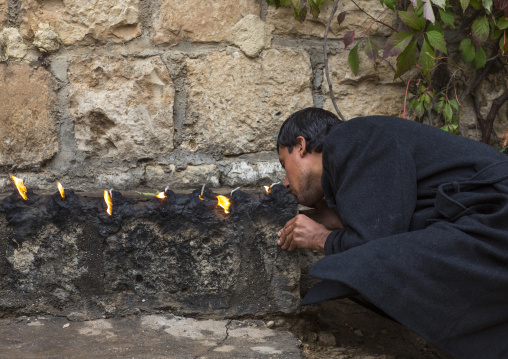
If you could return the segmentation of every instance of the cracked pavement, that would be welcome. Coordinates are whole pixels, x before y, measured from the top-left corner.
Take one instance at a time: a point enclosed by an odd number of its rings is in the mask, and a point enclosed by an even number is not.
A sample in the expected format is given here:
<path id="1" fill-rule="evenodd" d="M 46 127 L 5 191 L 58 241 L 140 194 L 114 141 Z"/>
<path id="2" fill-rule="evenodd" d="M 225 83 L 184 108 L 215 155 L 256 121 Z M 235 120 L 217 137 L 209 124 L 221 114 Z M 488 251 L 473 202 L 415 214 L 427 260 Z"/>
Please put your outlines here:
<path id="1" fill-rule="evenodd" d="M 41 316 L 28 318 L 24 317 L 0 320 L 0 338 L 1 358 L 117 358 L 121 357 L 136 358 L 227 358 L 292 358 L 301 358 L 300 343 L 290 332 L 267 329 L 262 321 L 210 320 L 200 320 L 169 315 L 141 315 L 122 318 L 101 319 L 81 322 L 70 322 L 66 318 Z"/>

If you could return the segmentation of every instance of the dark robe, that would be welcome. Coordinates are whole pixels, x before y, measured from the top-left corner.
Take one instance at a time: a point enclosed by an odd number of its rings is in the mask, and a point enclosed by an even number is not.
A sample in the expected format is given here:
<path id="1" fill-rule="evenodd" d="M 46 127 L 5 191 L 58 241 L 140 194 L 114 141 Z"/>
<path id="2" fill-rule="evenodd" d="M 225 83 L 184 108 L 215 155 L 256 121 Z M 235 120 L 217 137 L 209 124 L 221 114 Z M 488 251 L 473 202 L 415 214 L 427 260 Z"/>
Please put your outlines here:
<path id="1" fill-rule="evenodd" d="M 323 167 L 322 184 L 327 201 L 342 220 L 344 228 L 333 231 L 325 242 L 325 257 L 315 264 L 309 274 L 325 281 L 311 290 L 301 304 L 309 304 L 358 292 L 390 316 L 442 349 L 459 358 L 508 358 L 508 157 L 485 144 L 463 138 L 429 126 L 393 117 L 371 116 L 350 120 L 333 128 L 326 139 L 323 151 Z"/>

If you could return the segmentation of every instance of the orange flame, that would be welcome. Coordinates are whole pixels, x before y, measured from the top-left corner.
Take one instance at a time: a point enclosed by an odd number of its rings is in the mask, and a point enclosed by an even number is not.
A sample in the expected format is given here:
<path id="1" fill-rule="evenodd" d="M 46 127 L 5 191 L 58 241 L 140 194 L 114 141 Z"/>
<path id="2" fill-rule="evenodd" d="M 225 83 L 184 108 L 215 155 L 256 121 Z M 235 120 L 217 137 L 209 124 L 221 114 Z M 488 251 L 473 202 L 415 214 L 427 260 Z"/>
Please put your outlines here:
<path id="1" fill-rule="evenodd" d="M 264 186 L 266 192 L 268 195 L 271 191 L 271 186 Z"/>
<path id="2" fill-rule="evenodd" d="M 165 192 L 161 192 L 154 197 L 156 197 L 160 199 L 168 198 L 167 197 L 167 195 L 166 197 Z"/>
<path id="3" fill-rule="evenodd" d="M 65 192 L 63 187 L 60 182 L 57 182 L 57 186 L 62 198 L 65 199 Z"/>
<path id="4" fill-rule="evenodd" d="M 25 186 L 23 184 L 23 180 L 20 179 L 12 175 L 11 176 L 11 177 L 22 198 L 25 200 L 27 200 L 27 196 L 26 194 L 27 190 Z"/>
<path id="5" fill-rule="evenodd" d="M 110 191 L 104 190 L 104 199 L 107 205 L 107 213 L 110 215 L 112 215 L 113 203 L 112 199 L 109 192 Z"/>
<path id="6" fill-rule="evenodd" d="M 228 198 L 222 195 L 218 195 L 217 197 L 218 201 L 218 205 L 223 208 L 226 214 L 230 213 L 229 212 L 230 202 Z"/>
<path id="7" fill-rule="evenodd" d="M 204 200 L 204 199 L 200 193 L 199 198 L 200 200 Z"/>

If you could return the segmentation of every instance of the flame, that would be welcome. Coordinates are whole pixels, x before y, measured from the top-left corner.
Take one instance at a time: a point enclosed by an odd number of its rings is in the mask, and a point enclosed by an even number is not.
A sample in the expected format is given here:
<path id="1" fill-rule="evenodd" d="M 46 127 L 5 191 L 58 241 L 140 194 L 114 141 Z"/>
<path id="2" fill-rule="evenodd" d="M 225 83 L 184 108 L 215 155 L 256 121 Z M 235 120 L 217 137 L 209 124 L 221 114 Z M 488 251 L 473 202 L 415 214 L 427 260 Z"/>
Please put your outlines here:
<path id="1" fill-rule="evenodd" d="M 57 186 L 62 198 L 65 199 L 65 192 L 63 187 L 60 182 L 57 182 Z"/>
<path id="2" fill-rule="evenodd" d="M 104 199 L 107 205 L 107 213 L 112 216 L 113 202 L 109 192 L 106 190 L 104 190 Z"/>
<path id="3" fill-rule="evenodd" d="M 168 198 L 167 197 L 167 195 L 166 197 L 165 192 L 161 192 L 154 197 L 156 197 L 160 199 Z"/>
<path id="4" fill-rule="evenodd" d="M 204 200 L 204 199 L 200 193 L 199 198 L 200 200 Z"/>
<path id="5" fill-rule="evenodd" d="M 14 182 L 21 196 L 24 200 L 27 200 L 27 196 L 26 194 L 27 190 L 25 186 L 23 184 L 23 180 L 11 175 L 11 177 Z"/>
<path id="6" fill-rule="evenodd" d="M 217 197 L 218 201 L 218 205 L 223 208 L 224 208 L 225 213 L 228 214 L 229 212 L 230 202 L 228 198 L 222 195 L 218 195 Z"/>
<path id="7" fill-rule="evenodd" d="M 268 195 L 271 191 L 271 186 L 264 186 L 266 192 Z"/>

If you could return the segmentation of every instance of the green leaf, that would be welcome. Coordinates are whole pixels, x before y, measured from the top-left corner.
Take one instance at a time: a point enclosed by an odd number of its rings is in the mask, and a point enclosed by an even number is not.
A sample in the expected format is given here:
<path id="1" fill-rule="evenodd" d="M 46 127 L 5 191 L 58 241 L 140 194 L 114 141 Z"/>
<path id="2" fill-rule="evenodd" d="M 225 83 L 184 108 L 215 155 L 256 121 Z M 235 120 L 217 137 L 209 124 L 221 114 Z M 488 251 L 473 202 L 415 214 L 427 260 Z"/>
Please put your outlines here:
<path id="1" fill-rule="evenodd" d="M 487 11 L 488 14 L 489 12 L 490 14 L 491 10 L 493 4 L 493 0 L 482 0 L 482 4 L 483 6 Z"/>
<path id="2" fill-rule="evenodd" d="M 444 126 L 439 129 L 446 131 L 447 132 L 448 132 L 459 135 L 458 126 L 458 124 L 448 124 Z"/>
<path id="3" fill-rule="evenodd" d="M 457 111 L 459 111 L 459 107 L 457 101 L 453 100 L 449 100 L 449 103 L 452 108 Z"/>
<path id="4" fill-rule="evenodd" d="M 446 54 L 447 54 L 446 41 L 445 43 L 444 35 L 441 33 L 437 31 L 427 31 L 425 34 L 426 39 L 429 41 L 430 45 L 436 49 L 441 51 Z"/>
<path id="5" fill-rule="evenodd" d="M 501 30 L 508 28 L 508 18 L 506 18 L 503 16 L 501 16 L 498 20 L 496 26 Z"/>
<path id="6" fill-rule="evenodd" d="M 474 59 L 474 64 L 476 69 L 478 69 L 484 67 L 486 63 L 487 57 L 483 47 L 479 47 L 476 52 Z"/>
<path id="7" fill-rule="evenodd" d="M 411 69 L 416 65 L 417 61 L 417 43 L 418 42 L 414 41 L 410 44 L 409 44 L 403 52 L 401 52 L 397 58 L 396 71 L 394 78 L 395 79 L 399 77 Z"/>
<path id="8" fill-rule="evenodd" d="M 483 7 L 481 0 L 470 0 L 470 5 L 476 10 L 481 10 Z"/>
<path id="9" fill-rule="evenodd" d="M 451 12 L 445 11 L 441 9 L 438 9 L 440 16 L 440 18 L 443 23 L 452 27 L 454 27 L 454 16 Z"/>
<path id="10" fill-rule="evenodd" d="M 383 58 L 397 55 L 405 49 L 410 42 L 415 33 L 407 32 L 400 32 L 392 35 L 387 39 L 383 53 Z"/>
<path id="11" fill-rule="evenodd" d="M 436 104 L 435 106 L 435 110 L 437 113 L 441 113 L 443 109 L 444 105 L 444 99 L 440 99 Z"/>
<path id="12" fill-rule="evenodd" d="M 307 13 L 307 6 L 300 0 L 291 0 L 291 5 L 293 6 L 293 10 L 294 18 L 301 23 L 305 20 Z"/>
<path id="13" fill-rule="evenodd" d="M 433 4 L 443 9 L 445 9 L 445 5 L 446 1 L 444 0 L 431 0 L 432 4 Z M 489 0 L 491 1 L 493 0 Z"/>
<path id="14" fill-rule="evenodd" d="M 506 39 L 503 37 L 501 37 L 499 41 L 499 47 L 501 52 L 503 53 L 507 53 L 508 51 L 508 36 Z"/>
<path id="15" fill-rule="evenodd" d="M 359 60 L 358 49 L 359 43 L 357 43 L 357 44 L 350 52 L 348 56 L 348 62 L 351 69 L 351 70 L 355 75 L 356 76 L 359 70 Z"/>
<path id="16" fill-rule="evenodd" d="M 421 102 L 417 102 L 417 103 L 414 109 L 415 112 L 418 117 L 422 117 L 424 113 L 425 109 L 424 108 L 424 104 Z"/>
<path id="17" fill-rule="evenodd" d="M 445 120 L 446 122 L 450 122 L 452 119 L 453 115 L 453 111 L 450 105 L 449 104 L 445 104 L 443 113 L 444 113 Z"/>
<path id="18" fill-rule="evenodd" d="M 472 30 L 473 42 L 476 48 L 483 45 L 487 39 L 489 34 L 489 25 L 488 21 L 486 17 L 482 17 L 475 19 L 475 20 L 472 25 Z"/>
<path id="19" fill-rule="evenodd" d="M 424 100 L 425 108 L 429 108 L 431 104 L 431 100 L 432 100 L 430 95 L 429 94 L 425 94 Z"/>
<path id="20" fill-rule="evenodd" d="M 475 56 L 475 48 L 472 44 L 471 39 L 467 38 L 462 40 L 459 46 L 459 49 L 461 53 L 463 61 L 466 63 L 468 63 L 474 60 Z"/>
<path id="21" fill-rule="evenodd" d="M 314 19 L 317 19 L 319 15 L 320 11 L 320 9 L 316 2 L 313 0 L 307 0 L 310 7 L 311 11 L 312 14 Z"/>
<path id="22" fill-rule="evenodd" d="M 463 10 L 464 13 L 469 4 L 470 0 L 460 0 L 460 3 Z"/>
<path id="23" fill-rule="evenodd" d="M 375 63 L 378 55 L 379 45 L 379 43 L 375 40 L 368 37 L 367 42 L 364 48 L 364 50 L 367 56 Z"/>
<path id="24" fill-rule="evenodd" d="M 418 17 L 414 12 L 411 7 L 409 11 L 398 11 L 399 16 L 403 22 L 405 24 L 411 28 L 412 28 L 419 31 L 423 29 L 425 25 L 425 20 Z"/>
<path id="25" fill-rule="evenodd" d="M 420 53 L 418 62 L 422 69 L 424 73 L 425 74 L 429 72 L 434 66 L 435 62 L 434 58 L 435 56 L 434 50 L 433 48 L 426 39 L 424 39 Z"/>
<path id="26" fill-rule="evenodd" d="M 499 30 L 497 29 L 493 31 L 489 38 L 491 40 L 497 39 L 501 36 L 503 36 L 504 32 L 504 30 Z"/>
<path id="27" fill-rule="evenodd" d="M 384 4 L 389 8 L 392 10 L 395 10 L 396 0 L 384 0 Z"/>

